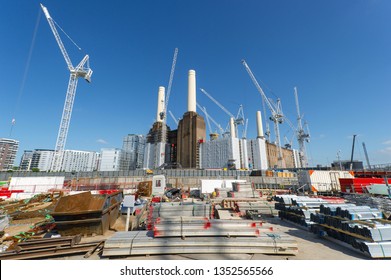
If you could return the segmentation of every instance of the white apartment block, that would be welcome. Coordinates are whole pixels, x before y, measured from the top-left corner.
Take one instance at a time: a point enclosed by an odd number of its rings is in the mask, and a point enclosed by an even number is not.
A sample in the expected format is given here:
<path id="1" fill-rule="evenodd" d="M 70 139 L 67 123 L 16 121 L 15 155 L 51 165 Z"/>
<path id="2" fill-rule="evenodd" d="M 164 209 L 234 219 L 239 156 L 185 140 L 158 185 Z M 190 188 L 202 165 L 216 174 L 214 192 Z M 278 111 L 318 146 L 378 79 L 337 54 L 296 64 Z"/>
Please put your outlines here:
<path id="1" fill-rule="evenodd" d="M 118 171 L 120 170 L 121 156 L 121 149 L 115 148 L 102 148 L 101 151 L 100 164 L 99 171 Z"/>
<path id="2" fill-rule="evenodd" d="M 51 168 L 51 163 L 53 159 L 54 155 L 54 151 L 52 150 L 41 149 L 37 149 L 33 151 L 32 160 L 31 164 L 30 165 L 30 170 L 34 169 L 32 168 L 38 168 L 40 172 L 41 171 L 49 171 Z"/>
<path id="3" fill-rule="evenodd" d="M 92 151 L 67 150 L 66 150 L 65 149 L 62 160 L 62 165 L 61 170 L 66 172 L 81 171 L 92 171 L 96 170 L 98 155 L 96 152 Z"/>

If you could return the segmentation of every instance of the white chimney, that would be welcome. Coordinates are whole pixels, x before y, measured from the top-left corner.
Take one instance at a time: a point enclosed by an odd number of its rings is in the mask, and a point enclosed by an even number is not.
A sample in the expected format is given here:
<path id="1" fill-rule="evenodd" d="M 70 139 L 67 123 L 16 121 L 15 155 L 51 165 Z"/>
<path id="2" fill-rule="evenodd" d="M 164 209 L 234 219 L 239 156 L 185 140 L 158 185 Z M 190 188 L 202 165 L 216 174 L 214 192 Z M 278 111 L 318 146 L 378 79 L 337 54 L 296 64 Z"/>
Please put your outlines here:
<path id="1" fill-rule="evenodd" d="M 236 138 L 235 127 L 234 119 L 232 116 L 230 119 L 230 133 L 232 138 Z"/>
<path id="2" fill-rule="evenodd" d="M 189 70 L 188 77 L 188 112 L 196 112 L 196 74 L 194 70 Z"/>
<path id="3" fill-rule="evenodd" d="M 259 111 L 256 112 L 257 128 L 257 136 L 258 138 L 262 138 L 264 137 L 263 130 L 262 119 L 261 112 Z"/>
<path id="4" fill-rule="evenodd" d="M 164 111 L 165 95 L 165 87 L 161 86 L 159 88 L 158 94 L 157 111 L 156 120 L 157 122 L 161 122 L 164 120 L 160 117 L 163 116 L 160 114 Z"/>

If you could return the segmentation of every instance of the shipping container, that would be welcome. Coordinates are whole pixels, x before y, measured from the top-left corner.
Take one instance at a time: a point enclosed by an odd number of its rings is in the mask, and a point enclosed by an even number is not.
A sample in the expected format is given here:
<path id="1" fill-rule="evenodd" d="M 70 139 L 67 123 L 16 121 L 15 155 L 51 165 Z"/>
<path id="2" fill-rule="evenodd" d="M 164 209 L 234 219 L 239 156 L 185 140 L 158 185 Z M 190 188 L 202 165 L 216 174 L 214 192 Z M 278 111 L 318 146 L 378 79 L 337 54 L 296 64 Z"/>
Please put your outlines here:
<path id="1" fill-rule="evenodd" d="M 328 193 L 331 192 L 340 192 L 341 188 L 339 178 L 354 178 L 353 172 L 345 171 L 338 171 L 332 170 L 328 171 L 322 170 L 303 170 L 298 172 L 298 180 L 300 187 L 304 187 L 304 189 L 308 190 L 315 193 L 319 192 L 323 193 L 324 192 Z"/>

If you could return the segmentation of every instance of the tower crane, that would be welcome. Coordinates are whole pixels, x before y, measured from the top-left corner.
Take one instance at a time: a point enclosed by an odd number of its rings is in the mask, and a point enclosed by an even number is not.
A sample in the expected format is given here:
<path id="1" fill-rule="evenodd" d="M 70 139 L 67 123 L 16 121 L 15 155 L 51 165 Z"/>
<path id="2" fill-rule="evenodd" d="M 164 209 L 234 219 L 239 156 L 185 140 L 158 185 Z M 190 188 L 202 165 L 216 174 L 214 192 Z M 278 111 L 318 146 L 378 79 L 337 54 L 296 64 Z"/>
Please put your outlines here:
<path id="1" fill-rule="evenodd" d="M 210 134 L 211 134 L 213 133 L 210 121 L 209 116 L 205 107 L 204 106 L 202 111 L 204 112 L 207 122 Z"/>
<path id="2" fill-rule="evenodd" d="M 170 73 L 169 81 L 166 94 L 164 108 L 163 107 L 163 112 L 160 113 L 160 117 L 162 121 L 162 141 L 164 144 L 167 140 L 167 131 L 166 127 L 167 115 L 167 110 L 169 102 L 169 100 L 171 92 L 172 83 L 174 75 L 177 58 L 178 52 L 178 48 L 175 48 L 174 53 L 171 70 Z"/>
<path id="3" fill-rule="evenodd" d="M 297 120 L 298 124 L 296 132 L 297 136 L 297 140 L 299 145 L 299 150 L 301 166 L 303 167 L 307 167 L 308 165 L 308 161 L 305 146 L 305 142 L 309 143 L 310 135 L 308 131 L 308 129 L 306 133 L 305 131 L 302 124 L 302 116 L 300 112 L 299 102 L 298 98 L 297 87 L 294 87 L 294 91 L 295 99 L 297 114 Z M 307 126 L 308 128 L 308 123 Z"/>
<path id="4" fill-rule="evenodd" d="M 284 161 L 283 159 L 280 139 L 279 124 L 282 124 L 284 120 L 284 116 L 282 112 L 282 108 L 280 99 L 278 97 L 277 102 L 278 103 L 273 103 L 269 100 L 260 86 L 248 65 L 244 59 L 243 58 L 242 63 L 249 75 L 252 81 L 261 95 L 263 100 L 266 104 L 271 112 L 272 116 L 271 115 L 270 120 L 274 122 L 274 129 L 276 140 L 275 142 L 277 147 L 278 153 L 278 163 L 279 167 L 285 167 Z"/>
<path id="5" fill-rule="evenodd" d="M 171 92 L 172 83 L 174 75 L 177 58 L 178 50 L 178 48 L 175 48 L 174 53 L 171 70 L 170 73 L 169 81 L 165 98 L 165 101 L 163 105 L 163 110 L 160 114 L 160 119 L 162 120 L 161 125 L 162 125 L 161 130 L 161 142 L 155 143 L 154 169 L 155 168 L 165 163 L 165 157 L 167 137 L 167 125 L 166 127 L 167 119 L 167 112 L 168 104 Z"/>
<path id="6" fill-rule="evenodd" d="M 241 104 L 240 106 L 236 117 L 230 112 L 220 103 L 214 98 L 206 91 L 204 89 L 200 88 L 200 91 L 203 93 L 210 99 L 227 114 L 229 117 L 234 119 L 235 129 L 237 135 L 238 124 L 239 125 L 243 125 L 245 124 L 245 120 L 243 111 L 243 107 Z"/>
<path id="7" fill-rule="evenodd" d="M 91 76 L 93 72 L 89 66 L 89 56 L 86 54 L 79 64 L 75 67 L 74 67 L 68 54 L 65 48 L 58 32 L 55 26 L 54 21 L 50 15 L 48 9 L 41 4 L 41 7 L 43 11 L 60 49 L 70 72 L 70 76 L 68 86 L 65 102 L 62 115 L 61 121 L 57 138 L 54 157 L 52 161 L 51 168 L 52 171 L 58 171 L 61 169 L 63 153 L 67 138 L 69 127 L 76 91 L 78 80 L 78 78 L 84 78 L 87 82 L 91 83 Z"/>
<path id="8" fill-rule="evenodd" d="M 208 124 L 210 128 L 210 132 L 212 133 L 209 120 L 213 122 L 215 126 L 219 129 L 220 133 L 223 137 L 225 136 L 225 132 L 221 125 L 216 122 L 207 112 L 205 107 L 203 107 L 197 102 L 196 104 L 199 109 L 204 113 L 207 119 Z"/>
<path id="9" fill-rule="evenodd" d="M 245 122 L 244 129 L 243 128 L 242 138 L 245 139 L 247 138 L 247 134 L 248 122 L 248 117 Z"/>
<path id="10" fill-rule="evenodd" d="M 176 119 L 172 112 L 170 110 L 168 111 L 170 115 L 174 121 L 177 126 L 178 126 L 179 122 L 178 119 Z"/>

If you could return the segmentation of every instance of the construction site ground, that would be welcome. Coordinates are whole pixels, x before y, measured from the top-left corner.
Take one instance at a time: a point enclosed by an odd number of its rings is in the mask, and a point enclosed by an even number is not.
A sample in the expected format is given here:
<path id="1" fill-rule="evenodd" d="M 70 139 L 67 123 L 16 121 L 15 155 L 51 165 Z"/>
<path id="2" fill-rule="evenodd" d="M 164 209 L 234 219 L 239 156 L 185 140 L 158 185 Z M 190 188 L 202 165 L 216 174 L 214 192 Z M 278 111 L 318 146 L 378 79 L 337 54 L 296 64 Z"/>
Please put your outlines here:
<path id="1" fill-rule="evenodd" d="M 96 252 L 88 258 L 84 258 L 84 255 L 77 255 L 54 258 L 50 259 L 65 260 L 117 260 L 115 259 L 128 260 L 365 260 L 370 258 L 359 252 L 354 250 L 324 239 L 300 227 L 275 217 L 276 218 L 267 218 L 264 220 L 272 225 L 276 233 L 287 234 L 291 236 L 297 240 L 299 251 L 297 255 L 276 255 L 254 254 L 186 254 L 164 255 L 138 256 L 129 256 L 110 258 L 102 257 L 100 252 Z M 116 232 L 110 229 L 104 236 L 98 235 L 91 237 L 83 237 L 81 242 L 88 242 L 105 240 Z M 124 221 L 124 217 L 121 217 L 120 220 Z M 123 228 L 119 224 L 118 229 Z"/>

